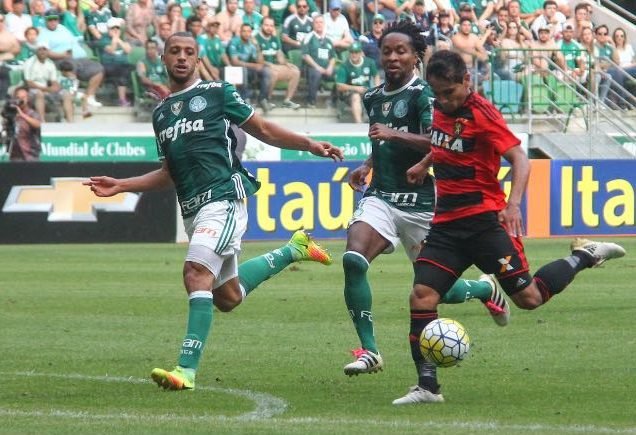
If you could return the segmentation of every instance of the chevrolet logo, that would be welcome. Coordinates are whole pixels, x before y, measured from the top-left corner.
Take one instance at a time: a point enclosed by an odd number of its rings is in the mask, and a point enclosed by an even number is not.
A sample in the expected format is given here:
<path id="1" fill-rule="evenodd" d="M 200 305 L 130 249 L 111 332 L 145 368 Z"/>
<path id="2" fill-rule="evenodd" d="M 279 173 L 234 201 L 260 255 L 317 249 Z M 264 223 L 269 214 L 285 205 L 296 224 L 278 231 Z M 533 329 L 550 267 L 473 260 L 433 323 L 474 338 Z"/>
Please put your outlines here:
<path id="1" fill-rule="evenodd" d="M 86 186 L 82 185 L 83 178 L 60 177 L 51 179 L 51 185 L 13 186 L 1 211 L 8 213 L 31 212 L 48 212 L 48 222 L 97 222 L 97 211 L 114 212 L 134 212 L 141 194 L 129 193 L 118 194 L 112 197 L 97 197 Z"/>

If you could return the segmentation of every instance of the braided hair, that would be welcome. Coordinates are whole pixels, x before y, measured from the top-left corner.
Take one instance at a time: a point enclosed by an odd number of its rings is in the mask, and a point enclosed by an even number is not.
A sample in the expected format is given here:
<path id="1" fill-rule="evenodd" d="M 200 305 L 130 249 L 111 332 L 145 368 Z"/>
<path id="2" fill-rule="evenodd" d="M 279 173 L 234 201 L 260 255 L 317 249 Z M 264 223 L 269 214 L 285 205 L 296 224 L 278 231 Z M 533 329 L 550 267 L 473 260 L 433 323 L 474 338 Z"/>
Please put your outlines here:
<path id="1" fill-rule="evenodd" d="M 418 27 L 408 19 L 404 19 L 390 23 L 384 31 L 378 42 L 378 46 L 381 47 L 384 39 L 389 33 L 400 33 L 409 37 L 413 48 L 416 54 L 418 60 L 417 64 L 423 63 L 424 56 L 427 45 L 425 38 Z"/>

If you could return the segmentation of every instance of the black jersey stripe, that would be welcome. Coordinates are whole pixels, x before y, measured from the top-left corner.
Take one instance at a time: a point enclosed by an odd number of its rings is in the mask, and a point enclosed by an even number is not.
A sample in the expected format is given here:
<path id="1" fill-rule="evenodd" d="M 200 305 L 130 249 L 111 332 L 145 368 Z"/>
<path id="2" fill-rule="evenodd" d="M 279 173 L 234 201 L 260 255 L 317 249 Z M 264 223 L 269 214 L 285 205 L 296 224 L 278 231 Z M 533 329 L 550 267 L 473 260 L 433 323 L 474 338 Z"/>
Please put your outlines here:
<path id="1" fill-rule="evenodd" d="M 435 212 L 438 214 L 452 211 L 456 209 L 483 203 L 483 194 L 479 191 L 475 192 L 468 192 L 460 194 L 450 194 L 438 196 L 437 200 L 437 204 Z"/>
<path id="2" fill-rule="evenodd" d="M 443 164 L 436 164 L 434 170 L 436 179 L 441 180 L 452 180 L 471 179 L 475 179 L 475 168 L 471 166 L 462 166 Z"/>

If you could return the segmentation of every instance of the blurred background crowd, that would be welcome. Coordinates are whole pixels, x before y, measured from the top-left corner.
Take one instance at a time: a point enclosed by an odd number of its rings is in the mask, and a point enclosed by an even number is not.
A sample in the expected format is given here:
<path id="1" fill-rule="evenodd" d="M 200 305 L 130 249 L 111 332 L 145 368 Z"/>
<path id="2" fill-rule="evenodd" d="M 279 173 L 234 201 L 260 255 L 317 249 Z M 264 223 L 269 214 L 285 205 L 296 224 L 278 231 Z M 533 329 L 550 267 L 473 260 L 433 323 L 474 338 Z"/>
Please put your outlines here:
<path id="1" fill-rule="evenodd" d="M 365 121 L 360 99 L 366 90 L 382 81 L 378 40 L 386 26 L 397 19 L 411 19 L 428 38 L 427 56 L 444 47 L 460 52 L 472 72 L 478 90 L 481 83 L 499 80 L 523 83 L 531 76 L 542 80 L 563 74 L 594 91 L 602 101 L 619 108 L 636 89 L 636 56 L 625 27 L 610 27 L 595 18 L 593 5 L 584 1 L 573 6 L 565 0 L 326 0 L 226 0 L 3 0 L 0 18 L 0 100 L 19 88 L 26 91 L 38 118 L 69 122 L 92 116 L 103 104 L 127 107 L 145 100 L 150 105 L 168 94 L 167 76 L 160 59 L 166 37 L 177 31 L 191 31 L 198 40 L 202 61 L 198 72 L 203 79 L 225 79 L 236 85 L 243 97 L 266 113 L 280 106 L 291 110 L 337 104 L 346 105 L 354 122 Z M 321 103 L 316 96 L 327 91 L 331 97 Z"/>

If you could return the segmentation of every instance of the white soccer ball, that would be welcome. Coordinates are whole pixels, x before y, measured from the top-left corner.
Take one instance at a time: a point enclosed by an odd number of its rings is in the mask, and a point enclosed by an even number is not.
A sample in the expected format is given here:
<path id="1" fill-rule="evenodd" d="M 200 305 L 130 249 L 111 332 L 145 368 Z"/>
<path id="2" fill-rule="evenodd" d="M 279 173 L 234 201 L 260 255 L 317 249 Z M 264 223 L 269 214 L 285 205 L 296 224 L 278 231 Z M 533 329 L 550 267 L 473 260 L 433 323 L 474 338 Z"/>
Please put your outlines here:
<path id="1" fill-rule="evenodd" d="M 440 367 L 450 367 L 455 365 L 467 356 L 470 346 L 470 339 L 463 325 L 453 319 L 445 318 L 438 318 L 427 325 L 422 332 L 420 339 L 420 346 L 422 354 L 426 360 Z"/>

